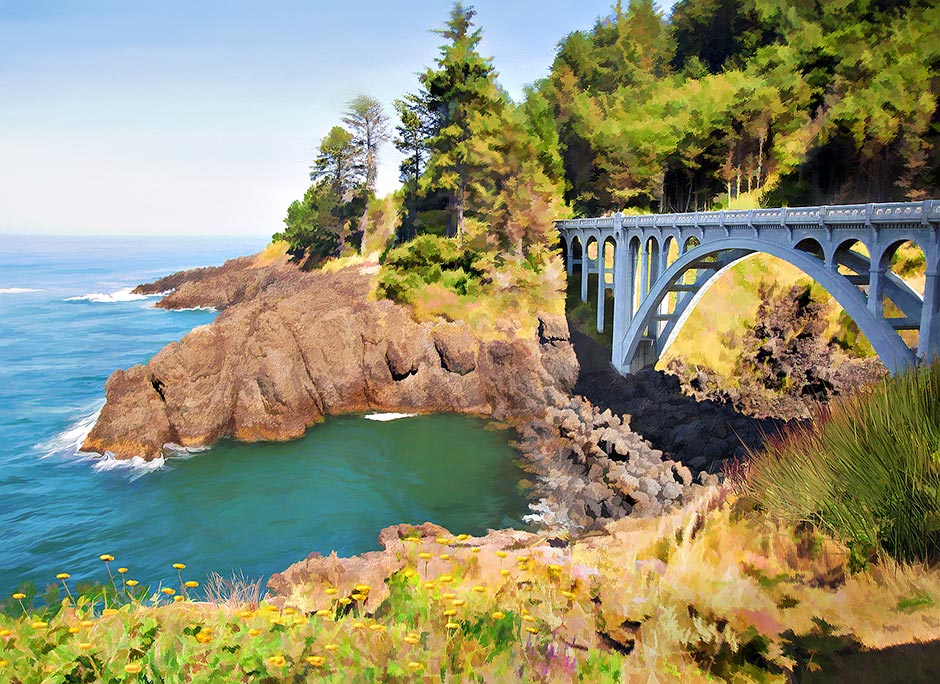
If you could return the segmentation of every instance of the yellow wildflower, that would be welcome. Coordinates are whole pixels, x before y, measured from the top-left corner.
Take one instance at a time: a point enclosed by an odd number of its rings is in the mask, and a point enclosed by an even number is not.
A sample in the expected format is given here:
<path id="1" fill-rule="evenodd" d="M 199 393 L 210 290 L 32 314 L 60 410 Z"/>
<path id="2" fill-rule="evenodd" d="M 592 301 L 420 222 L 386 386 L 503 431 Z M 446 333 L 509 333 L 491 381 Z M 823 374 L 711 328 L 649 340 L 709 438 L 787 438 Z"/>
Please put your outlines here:
<path id="1" fill-rule="evenodd" d="M 276 655 L 269 658 L 268 661 L 269 664 L 276 667 L 282 667 L 286 665 L 286 660 L 283 655 Z"/>
<path id="2" fill-rule="evenodd" d="M 136 662 L 129 663 L 124 666 L 124 671 L 130 674 L 135 674 L 141 672 L 142 666 Z"/>

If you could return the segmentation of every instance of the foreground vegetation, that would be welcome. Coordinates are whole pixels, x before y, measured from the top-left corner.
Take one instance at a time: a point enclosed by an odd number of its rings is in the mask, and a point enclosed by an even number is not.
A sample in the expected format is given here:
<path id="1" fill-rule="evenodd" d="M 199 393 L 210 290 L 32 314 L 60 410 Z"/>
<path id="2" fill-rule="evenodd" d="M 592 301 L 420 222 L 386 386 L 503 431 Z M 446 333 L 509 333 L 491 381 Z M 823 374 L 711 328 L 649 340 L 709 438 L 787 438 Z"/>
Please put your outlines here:
<path id="1" fill-rule="evenodd" d="M 374 573 L 357 580 L 296 586 L 291 595 L 263 603 L 177 601 L 161 592 L 106 609 L 102 598 L 67 600 L 43 616 L 11 608 L 0 619 L 0 676 L 15 684 L 78 682 L 509 682 L 645 682 L 649 681 L 732 682 L 844 681 L 862 661 L 870 681 L 927 682 L 936 652 L 928 650 L 879 661 L 856 654 L 929 638 L 940 630 L 940 569 L 884 559 L 853 575 L 847 569 L 848 550 L 809 527 L 776 522 L 724 489 L 663 520 L 621 520 L 604 534 L 565 545 L 541 537 L 515 546 L 478 546 L 481 540 L 462 536 L 437 539 L 404 536 L 405 569 L 376 580 Z"/>

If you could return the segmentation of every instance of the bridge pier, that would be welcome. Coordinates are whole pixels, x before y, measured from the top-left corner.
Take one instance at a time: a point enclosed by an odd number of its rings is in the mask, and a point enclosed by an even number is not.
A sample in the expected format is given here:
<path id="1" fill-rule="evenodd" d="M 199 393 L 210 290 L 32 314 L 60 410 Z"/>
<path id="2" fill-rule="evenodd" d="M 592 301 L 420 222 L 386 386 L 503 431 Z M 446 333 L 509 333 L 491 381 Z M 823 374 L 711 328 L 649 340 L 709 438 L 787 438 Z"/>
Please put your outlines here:
<path id="1" fill-rule="evenodd" d="M 934 272 L 926 275 L 924 298 L 924 304 L 921 315 L 918 354 L 921 358 L 928 362 L 940 355 L 940 273 Z"/>

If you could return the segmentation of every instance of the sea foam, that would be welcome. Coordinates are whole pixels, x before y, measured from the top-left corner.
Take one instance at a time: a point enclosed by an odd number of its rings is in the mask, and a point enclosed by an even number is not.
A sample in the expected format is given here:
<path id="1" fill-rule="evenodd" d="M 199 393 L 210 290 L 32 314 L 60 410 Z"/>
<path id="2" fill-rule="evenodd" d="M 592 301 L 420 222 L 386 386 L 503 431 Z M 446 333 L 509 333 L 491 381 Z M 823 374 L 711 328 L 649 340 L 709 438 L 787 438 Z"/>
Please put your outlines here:
<path id="1" fill-rule="evenodd" d="M 42 453 L 41 458 L 56 457 L 74 459 L 90 462 L 93 470 L 101 472 L 124 469 L 129 473 L 131 482 L 146 474 L 162 468 L 165 464 L 165 458 L 161 456 L 150 461 L 137 456 L 127 459 L 117 459 L 111 451 L 103 454 L 81 451 L 81 447 L 97 421 L 103 405 L 99 405 L 93 413 L 83 417 L 58 434 L 48 440 L 37 445 L 36 449 Z"/>
<path id="2" fill-rule="evenodd" d="M 407 418 L 413 417 L 417 415 L 413 413 L 376 413 L 372 414 L 366 415 L 363 417 L 368 420 L 380 422 L 385 422 Z"/>
<path id="3" fill-rule="evenodd" d="M 157 297 L 165 295 L 167 293 L 157 293 L 146 295 L 133 293 L 134 288 L 128 287 L 109 293 L 90 293 L 78 296 L 68 298 L 64 301 L 86 301 L 98 303 L 114 303 L 135 301 L 142 300 L 152 297 Z"/>
<path id="4" fill-rule="evenodd" d="M 22 294 L 39 292 L 44 291 L 40 289 L 30 288 L 11 287 L 13 288 L 0 288 L 0 294 Z"/>

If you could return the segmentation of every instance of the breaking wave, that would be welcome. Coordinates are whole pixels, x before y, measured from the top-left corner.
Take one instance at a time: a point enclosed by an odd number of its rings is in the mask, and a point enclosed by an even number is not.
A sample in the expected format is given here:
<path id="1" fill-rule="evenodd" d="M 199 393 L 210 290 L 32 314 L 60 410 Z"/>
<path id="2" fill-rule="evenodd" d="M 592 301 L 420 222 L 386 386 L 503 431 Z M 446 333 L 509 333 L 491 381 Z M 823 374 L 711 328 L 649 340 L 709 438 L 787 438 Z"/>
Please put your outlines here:
<path id="1" fill-rule="evenodd" d="M 13 287 L 11 288 L 0 288 L 0 294 L 23 294 L 30 293 L 41 292 L 44 290 L 32 288 L 27 288 Z"/>
<path id="2" fill-rule="evenodd" d="M 109 293 L 90 293 L 78 296 L 68 298 L 64 301 L 86 301 L 98 303 L 112 303 L 136 301 L 156 297 L 162 296 L 166 293 L 158 293 L 146 295 L 142 294 L 137 294 L 133 292 L 134 288 L 128 287 Z"/>

